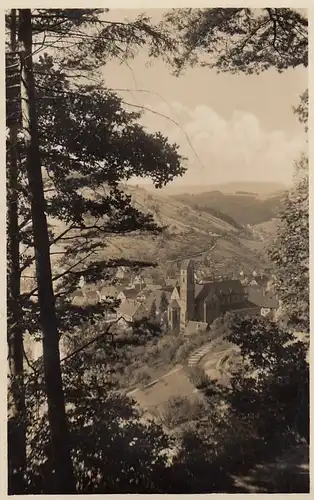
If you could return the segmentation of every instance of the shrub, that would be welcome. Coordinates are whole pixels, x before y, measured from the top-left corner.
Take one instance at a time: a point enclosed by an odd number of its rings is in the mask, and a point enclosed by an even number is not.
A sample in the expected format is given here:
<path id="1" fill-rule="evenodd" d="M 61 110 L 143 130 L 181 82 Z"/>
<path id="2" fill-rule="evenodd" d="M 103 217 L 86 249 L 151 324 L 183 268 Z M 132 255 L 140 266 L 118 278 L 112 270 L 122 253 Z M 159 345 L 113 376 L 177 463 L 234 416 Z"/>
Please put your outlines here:
<path id="1" fill-rule="evenodd" d="M 176 353 L 175 358 L 177 362 L 181 362 L 185 361 L 188 357 L 191 351 L 191 347 L 188 343 L 181 345 L 178 349 Z"/>
<path id="2" fill-rule="evenodd" d="M 151 376 L 148 372 L 146 368 L 141 368 L 143 369 L 140 369 L 134 374 L 133 381 L 135 384 L 139 384 L 142 388 L 143 387 L 148 384 L 151 380 Z"/>
<path id="3" fill-rule="evenodd" d="M 197 366 L 193 368 L 190 368 L 188 372 L 188 376 L 190 380 L 195 386 L 198 389 L 205 389 L 209 386 L 211 382 L 209 378 L 205 372 L 203 368 Z"/>
<path id="4" fill-rule="evenodd" d="M 204 405 L 199 401 L 190 401 L 188 398 L 180 396 L 174 396 L 170 398 L 162 412 L 160 412 L 159 417 L 163 424 L 170 429 L 172 429 L 177 426 L 185 423 L 190 422 L 200 417 L 204 410 Z"/>

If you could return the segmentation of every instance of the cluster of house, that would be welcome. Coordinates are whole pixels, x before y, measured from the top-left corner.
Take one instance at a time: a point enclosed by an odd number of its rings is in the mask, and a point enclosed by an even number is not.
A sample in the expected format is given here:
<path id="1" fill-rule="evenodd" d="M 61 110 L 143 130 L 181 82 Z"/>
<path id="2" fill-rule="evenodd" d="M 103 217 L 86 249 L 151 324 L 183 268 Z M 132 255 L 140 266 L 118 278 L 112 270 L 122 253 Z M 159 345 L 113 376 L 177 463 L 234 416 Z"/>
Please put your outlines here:
<path id="1" fill-rule="evenodd" d="M 191 333 L 196 331 L 206 330 L 213 321 L 227 312 L 233 312 L 238 315 L 247 316 L 263 315 L 272 317 L 278 306 L 278 301 L 275 295 L 269 288 L 269 277 L 253 272 L 249 278 L 241 272 L 238 279 L 213 279 L 194 269 L 194 260 L 188 259 L 181 263 L 180 274 L 178 278 L 167 278 L 162 280 L 144 279 L 142 275 L 138 274 L 130 278 L 126 269 L 122 268 L 118 269 L 115 279 L 115 285 L 101 286 L 97 289 L 85 287 L 81 282 L 81 288 L 73 294 L 72 303 L 79 305 L 101 302 L 110 298 L 118 300 L 119 304 L 115 312 L 107 315 L 108 321 L 119 320 L 125 324 L 154 316 L 157 321 L 166 328 L 175 332 Z"/>
<path id="2" fill-rule="evenodd" d="M 108 321 L 115 320 L 121 317 L 121 324 L 132 322 L 138 321 L 144 318 L 150 318 L 154 309 L 154 314 L 160 323 L 166 323 L 166 318 L 164 313 L 170 300 L 172 288 L 167 279 L 157 283 L 153 280 L 148 278 L 144 279 L 140 274 L 130 277 L 127 271 L 122 268 L 117 271 L 115 278 L 115 284 L 110 286 L 104 285 L 97 288 L 82 284 L 79 288 L 72 296 L 72 305 L 94 304 L 100 303 L 109 299 L 120 302 L 115 312 L 106 314 Z"/>

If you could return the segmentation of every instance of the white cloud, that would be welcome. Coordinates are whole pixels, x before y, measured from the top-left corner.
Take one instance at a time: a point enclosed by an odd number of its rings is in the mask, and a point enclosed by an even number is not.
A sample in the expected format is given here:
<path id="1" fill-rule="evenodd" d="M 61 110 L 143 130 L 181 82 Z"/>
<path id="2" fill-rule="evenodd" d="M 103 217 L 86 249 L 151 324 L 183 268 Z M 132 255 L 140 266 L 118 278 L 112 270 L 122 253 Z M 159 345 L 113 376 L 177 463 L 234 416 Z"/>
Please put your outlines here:
<path id="1" fill-rule="evenodd" d="M 264 181 L 289 183 L 293 177 L 294 162 L 305 148 L 305 138 L 301 132 L 290 140 L 282 130 L 263 130 L 257 117 L 253 114 L 235 109 L 229 121 L 218 115 L 212 108 L 203 105 L 190 109 L 178 102 L 167 104 L 163 102 L 154 106 L 146 105 L 150 108 L 173 119 L 182 126 L 201 161 L 198 161 L 182 130 L 165 118 L 146 112 L 142 120 L 143 124 L 151 131 L 159 130 L 169 137 L 169 141 L 174 141 L 179 144 L 181 153 L 188 158 L 189 169 L 182 182 L 189 183 L 195 183 L 201 180 L 209 184 L 233 181 Z"/>

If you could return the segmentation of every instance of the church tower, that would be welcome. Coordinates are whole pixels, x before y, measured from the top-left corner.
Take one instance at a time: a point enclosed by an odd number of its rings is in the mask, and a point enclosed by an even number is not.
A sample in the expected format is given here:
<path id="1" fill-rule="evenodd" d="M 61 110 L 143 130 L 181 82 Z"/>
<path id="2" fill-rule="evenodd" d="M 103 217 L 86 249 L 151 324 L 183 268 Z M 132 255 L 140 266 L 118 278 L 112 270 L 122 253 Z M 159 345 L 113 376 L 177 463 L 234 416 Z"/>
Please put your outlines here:
<path id="1" fill-rule="evenodd" d="M 187 259 L 182 262 L 181 266 L 180 275 L 180 307 L 181 305 L 180 314 L 180 330 L 183 331 L 185 330 L 187 322 L 194 319 L 195 290 L 194 279 L 194 265 L 193 260 Z"/>

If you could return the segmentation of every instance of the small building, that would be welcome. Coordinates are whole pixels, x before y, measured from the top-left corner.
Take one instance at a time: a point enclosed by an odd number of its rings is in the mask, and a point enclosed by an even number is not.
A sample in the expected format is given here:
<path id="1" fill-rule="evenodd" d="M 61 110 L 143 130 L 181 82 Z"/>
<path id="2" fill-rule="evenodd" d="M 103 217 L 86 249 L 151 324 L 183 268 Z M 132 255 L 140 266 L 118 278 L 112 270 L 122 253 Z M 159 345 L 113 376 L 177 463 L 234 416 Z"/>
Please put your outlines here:
<path id="1" fill-rule="evenodd" d="M 87 290 L 81 289 L 77 289 L 71 296 L 71 301 L 72 305 L 77 306 L 90 305 L 94 305 L 101 302 L 101 299 L 96 289 L 91 289 Z"/>
<path id="2" fill-rule="evenodd" d="M 255 287 L 247 287 L 248 300 L 253 303 L 260 307 L 262 316 L 266 316 L 272 319 L 275 313 L 279 306 L 279 302 L 276 296 L 273 292 L 269 291 L 261 290 Z"/>
<path id="3" fill-rule="evenodd" d="M 136 274 L 132 281 L 132 282 L 133 285 L 137 285 L 142 284 L 140 285 L 145 285 L 145 281 L 143 277 L 139 274 L 137 276 Z"/>
<path id="4" fill-rule="evenodd" d="M 120 318 L 126 322 L 130 322 L 140 321 L 140 320 L 148 317 L 147 311 L 143 305 L 135 301 L 126 299 L 120 306 L 117 311 L 117 318 Z"/>
<path id="5" fill-rule="evenodd" d="M 123 280 L 126 276 L 126 270 L 124 266 L 120 266 L 119 268 L 118 266 L 117 272 L 116 270 L 115 277 L 119 280 Z"/>
<path id="6" fill-rule="evenodd" d="M 112 298 L 117 299 L 119 292 L 120 294 L 120 290 L 118 287 L 111 285 L 107 286 L 104 286 L 99 289 L 99 293 L 102 300 L 109 299 L 107 298 Z"/>
<path id="7" fill-rule="evenodd" d="M 251 280 L 249 280 L 248 285 L 248 286 L 262 289 L 266 289 L 269 280 L 267 276 L 257 276 L 257 275 Z"/>
<path id="8" fill-rule="evenodd" d="M 139 302 L 145 301 L 147 296 L 147 292 L 145 293 L 140 284 L 137 284 L 132 287 L 126 288 L 125 288 L 118 293 L 117 298 L 123 302 L 126 300 L 136 300 Z"/>

